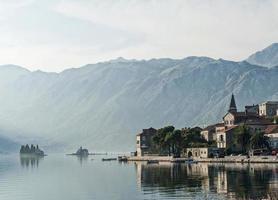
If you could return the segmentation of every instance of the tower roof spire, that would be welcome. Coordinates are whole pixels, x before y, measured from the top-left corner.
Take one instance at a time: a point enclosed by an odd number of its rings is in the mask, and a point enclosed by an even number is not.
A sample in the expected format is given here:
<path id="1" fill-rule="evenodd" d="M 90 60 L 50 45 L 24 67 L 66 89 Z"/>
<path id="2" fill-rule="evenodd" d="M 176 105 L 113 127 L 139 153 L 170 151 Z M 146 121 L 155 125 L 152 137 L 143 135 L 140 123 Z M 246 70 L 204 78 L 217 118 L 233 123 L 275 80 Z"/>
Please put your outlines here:
<path id="1" fill-rule="evenodd" d="M 231 112 L 237 112 L 237 109 L 235 101 L 234 94 L 232 94 L 231 101 L 230 102 L 230 106 L 228 111 Z"/>

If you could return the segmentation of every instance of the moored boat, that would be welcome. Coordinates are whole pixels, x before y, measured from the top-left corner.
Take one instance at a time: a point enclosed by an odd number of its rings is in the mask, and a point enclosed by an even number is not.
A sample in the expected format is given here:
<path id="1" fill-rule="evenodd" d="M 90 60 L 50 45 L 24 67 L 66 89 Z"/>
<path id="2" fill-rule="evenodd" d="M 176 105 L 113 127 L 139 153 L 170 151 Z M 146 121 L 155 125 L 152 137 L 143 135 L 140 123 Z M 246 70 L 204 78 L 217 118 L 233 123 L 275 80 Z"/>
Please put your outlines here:
<path id="1" fill-rule="evenodd" d="M 127 156 L 118 156 L 118 161 L 121 162 L 127 162 L 128 160 Z"/>
<path id="2" fill-rule="evenodd" d="M 189 159 L 184 162 L 187 164 L 194 164 L 198 163 L 198 161 L 191 159 Z"/>
<path id="3" fill-rule="evenodd" d="M 113 161 L 117 160 L 117 158 L 102 158 L 102 161 Z"/>

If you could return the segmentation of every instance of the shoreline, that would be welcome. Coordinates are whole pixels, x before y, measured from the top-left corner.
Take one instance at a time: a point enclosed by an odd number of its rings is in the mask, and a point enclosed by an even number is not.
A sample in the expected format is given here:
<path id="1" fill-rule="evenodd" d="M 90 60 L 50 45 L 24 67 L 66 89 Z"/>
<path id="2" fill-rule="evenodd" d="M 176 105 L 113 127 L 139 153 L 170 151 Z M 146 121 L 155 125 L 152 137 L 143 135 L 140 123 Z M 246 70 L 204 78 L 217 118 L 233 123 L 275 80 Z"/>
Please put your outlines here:
<path id="1" fill-rule="evenodd" d="M 227 156 L 223 158 L 193 158 L 194 161 L 206 163 L 277 163 L 278 165 L 278 158 L 275 156 L 253 156 L 249 158 L 245 156 Z M 141 156 L 143 157 L 135 156 L 129 156 L 131 157 L 127 157 L 127 161 L 139 161 L 146 162 L 151 160 L 152 161 L 167 162 L 180 163 L 184 163 L 187 161 L 192 160 L 192 159 L 184 157 L 180 158 L 174 158 L 171 156 Z"/>

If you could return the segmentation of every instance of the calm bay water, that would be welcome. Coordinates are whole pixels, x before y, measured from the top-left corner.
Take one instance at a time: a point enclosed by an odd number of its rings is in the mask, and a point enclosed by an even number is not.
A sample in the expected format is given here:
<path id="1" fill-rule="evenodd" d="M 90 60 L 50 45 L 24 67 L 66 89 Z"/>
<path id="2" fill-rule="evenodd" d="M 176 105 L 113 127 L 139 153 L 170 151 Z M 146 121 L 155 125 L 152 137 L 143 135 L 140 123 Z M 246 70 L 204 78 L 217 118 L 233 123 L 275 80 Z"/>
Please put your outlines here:
<path id="1" fill-rule="evenodd" d="M 101 200 L 116 199 L 120 200 L 141 199 L 278 199 L 278 165 L 268 164 L 243 165 L 239 164 L 194 164 L 190 165 L 184 164 L 172 164 L 168 163 L 160 164 L 128 163 L 119 163 L 116 161 L 102 162 L 100 156 L 91 156 L 86 159 L 82 159 L 73 156 L 55 155 L 50 155 L 41 159 L 20 159 L 19 155 L 0 155 L 0 200 L 86 200 L 97 199 Z"/>

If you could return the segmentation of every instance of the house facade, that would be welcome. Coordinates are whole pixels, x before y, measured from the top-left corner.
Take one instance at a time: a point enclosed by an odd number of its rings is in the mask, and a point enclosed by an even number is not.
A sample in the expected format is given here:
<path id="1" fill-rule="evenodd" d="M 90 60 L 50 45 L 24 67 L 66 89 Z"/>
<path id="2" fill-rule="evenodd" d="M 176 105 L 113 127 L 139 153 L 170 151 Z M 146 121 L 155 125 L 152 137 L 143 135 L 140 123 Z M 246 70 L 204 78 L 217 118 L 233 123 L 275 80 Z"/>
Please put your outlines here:
<path id="1" fill-rule="evenodd" d="M 189 158 L 212 158 L 223 154 L 224 153 L 217 148 L 213 147 L 204 147 L 202 148 L 187 148 L 186 151 L 186 156 Z"/>
<path id="2" fill-rule="evenodd" d="M 221 123 L 219 123 L 212 125 L 208 126 L 205 128 L 200 132 L 201 134 L 204 138 L 205 139 L 209 142 L 212 141 L 216 141 L 217 137 L 216 130 L 217 127 L 221 127 L 225 124 Z"/>
<path id="3" fill-rule="evenodd" d="M 251 134 L 256 132 L 259 131 L 265 131 L 266 127 L 273 124 L 273 122 L 269 119 L 264 116 L 260 115 L 259 114 L 260 110 L 258 105 L 246 106 L 245 107 L 245 111 L 243 112 L 239 112 L 237 111 L 237 107 L 235 101 L 234 95 L 232 95 L 230 106 L 226 115 L 224 115 L 223 120 L 223 126 L 220 126 L 216 127 L 216 137 L 217 147 L 223 149 L 229 149 L 233 152 L 238 152 L 242 150 L 241 147 L 234 144 L 234 136 L 237 129 L 240 125 L 244 125 L 250 129 L 251 133 Z M 270 112 L 266 112 L 267 115 Z"/>
<path id="4" fill-rule="evenodd" d="M 278 153 L 278 126 L 276 123 L 275 125 L 271 125 L 267 126 L 267 129 L 266 127 L 265 132 L 266 136 L 268 136 L 269 137 L 270 145 L 271 148 Z"/>
<path id="5" fill-rule="evenodd" d="M 259 104 L 259 114 L 260 116 L 264 116 L 271 117 L 277 115 L 278 105 L 278 101 L 267 101 L 265 102 L 261 102 L 263 103 Z"/>
<path id="6" fill-rule="evenodd" d="M 143 129 L 142 132 L 136 135 L 136 148 L 137 156 L 142 156 L 147 155 L 152 153 L 152 148 L 153 148 L 152 144 L 152 140 L 153 136 L 157 133 L 157 130 L 151 127 L 152 128 L 147 129 Z"/>
<path id="7" fill-rule="evenodd" d="M 273 129 L 275 124 L 275 115 L 277 115 L 278 105 L 278 101 L 267 101 L 260 104 L 254 105 L 245 106 L 245 110 L 242 112 L 237 110 L 235 98 L 232 93 L 230 104 L 227 112 L 224 116 L 222 122 L 208 126 L 203 129 L 195 126 L 196 132 L 200 132 L 204 139 L 211 143 L 208 145 L 214 145 L 214 141 L 219 152 L 225 152 L 223 151 L 234 153 L 241 152 L 243 147 L 235 143 L 235 136 L 238 130 L 238 127 L 243 126 L 247 127 L 251 134 L 258 132 L 264 132 L 270 139 L 271 147 L 278 150 L 278 134 L 277 128 Z M 153 128 L 143 129 L 143 131 L 136 136 L 136 148 L 137 156 L 157 155 L 161 154 L 161 150 L 153 142 L 153 137 L 157 132 L 157 130 Z M 185 156 L 189 156 L 189 154 L 193 157 L 208 157 L 212 155 L 211 153 L 212 151 L 216 152 L 216 149 L 206 148 L 201 147 L 199 148 L 192 148 L 184 149 L 182 154 Z M 181 130 L 182 132 L 186 132 L 187 128 Z"/>

